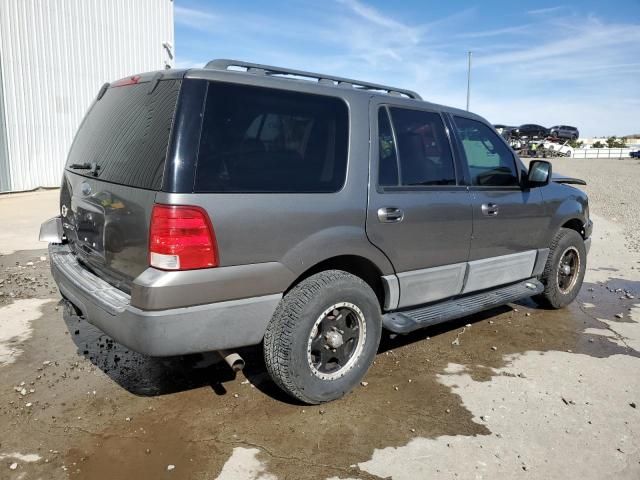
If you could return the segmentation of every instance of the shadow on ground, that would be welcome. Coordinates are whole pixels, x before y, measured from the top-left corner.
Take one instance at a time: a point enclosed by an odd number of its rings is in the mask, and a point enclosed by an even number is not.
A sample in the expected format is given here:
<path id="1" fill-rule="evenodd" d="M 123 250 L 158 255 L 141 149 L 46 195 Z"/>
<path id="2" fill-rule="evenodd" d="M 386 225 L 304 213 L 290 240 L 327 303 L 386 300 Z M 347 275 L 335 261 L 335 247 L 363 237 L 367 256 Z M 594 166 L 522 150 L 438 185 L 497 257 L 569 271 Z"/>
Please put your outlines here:
<path id="1" fill-rule="evenodd" d="M 319 406 L 301 406 L 294 404 L 275 387 L 266 374 L 259 347 L 241 350 L 248 364 L 244 374 L 251 384 L 244 383 L 242 374 L 234 381 L 228 368 L 209 355 L 156 359 L 135 354 L 116 344 L 110 347 L 105 336 L 86 322 L 65 316 L 70 333 L 81 353 L 119 385 L 138 396 L 135 403 L 145 407 L 129 423 L 116 419 L 103 424 L 93 442 L 79 435 L 66 456 L 67 463 L 82 463 L 82 478 L 140 478 L 153 474 L 161 478 L 167 457 L 179 467 L 180 478 L 209 477 L 218 472 L 235 447 L 258 448 L 262 459 L 269 461 L 269 470 L 285 478 L 324 478 L 331 476 L 374 479 L 354 466 L 359 462 L 368 460 L 375 448 L 403 446 L 415 437 L 432 438 L 445 435 L 493 435 L 489 428 L 474 417 L 457 394 L 437 379 L 451 363 L 463 365 L 475 381 L 490 381 L 513 355 L 529 351 L 563 351 L 602 357 L 619 354 L 638 356 L 638 352 L 624 345 L 620 338 L 584 333 L 586 328 L 606 330 L 610 327 L 602 320 L 628 322 L 630 308 L 640 292 L 640 282 L 612 279 L 605 284 L 585 284 L 577 301 L 564 310 L 545 310 L 528 301 L 506 306 L 403 336 L 392 336 L 385 332 L 378 356 L 366 377 L 367 386 L 358 386 L 353 393 L 338 401 Z M 625 314 L 620 320 L 614 316 L 622 310 Z"/>
<path id="2" fill-rule="evenodd" d="M 395 335 L 384 331 L 379 351 L 379 357 L 395 350 L 463 330 L 457 335 L 465 344 L 463 349 L 470 358 L 483 357 L 481 349 L 487 349 L 486 341 L 490 340 L 496 350 L 505 351 L 503 343 L 508 343 L 507 349 L 516 351 L 560 349 L 601 357 L 618 354 L 640 356 L 639 352 L 625 345 L 623 338 L 580 333 L 587 328 L 609 330 L 609 326 L 600 319 L 621 322 L 630 322 L 629 311 L 640 290 L 640 282 L 614 278 L 604 283 L 585 283 L 577 300 L 565 310 L 548 310 L 538 307 L 531 298 L 515 304 L 502 306 L 471 316 L 434 326 L 404 335 Z M 64 320 L 78 351 L 123 388 L 137 396 L 157 396 L 206 387 L 219 395 L 227 393 L 225 383 L 236 381 L 236 376 L 215 352 L 210 353 L 176 357 L 156 358 L 138 354 L 115 342 L 95 327 L 64 308 Z M 266 372 L 260 346 L 240 349 L 239 353 L 246 359 L 247 366 L 243 373 L 251 384 L 267 395 L 281 402 L 296 404 L 271 381 Z M 508 331 L 504 330 L 505 317 L 507 325 L 518 319 L 527 321 L 526 327 L 516 326 Z M 484 324 L 483 341 L 479 341 L 476 324 Z M 545 345 L 536 344 L 535 338 L 547 339 Z M 494 320 L 500 319 L 501 327 L 487 328 L 494 324 Z M 466 341 L 474 335 L 476 343 Z M 450 341 L 443 345 L 450 350 Z M 616 318 L 621 312 L 624 317 Z"/>

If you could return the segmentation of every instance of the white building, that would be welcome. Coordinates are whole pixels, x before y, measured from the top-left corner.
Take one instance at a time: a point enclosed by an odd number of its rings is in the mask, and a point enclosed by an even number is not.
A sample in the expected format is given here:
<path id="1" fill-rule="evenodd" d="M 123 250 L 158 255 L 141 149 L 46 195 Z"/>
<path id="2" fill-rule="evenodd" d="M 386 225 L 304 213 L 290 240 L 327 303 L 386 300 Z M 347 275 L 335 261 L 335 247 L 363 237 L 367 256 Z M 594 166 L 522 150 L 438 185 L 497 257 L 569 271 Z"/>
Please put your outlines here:
<path id="1" fill-rule="evenodd" d="M 76 130 L 101 85 L 132 74 L 172 67 L 174 54 L 173 0 L 0 0 L 0 192 L 29 190 L 39 187 L 59 187 L 66 156 Z"/>

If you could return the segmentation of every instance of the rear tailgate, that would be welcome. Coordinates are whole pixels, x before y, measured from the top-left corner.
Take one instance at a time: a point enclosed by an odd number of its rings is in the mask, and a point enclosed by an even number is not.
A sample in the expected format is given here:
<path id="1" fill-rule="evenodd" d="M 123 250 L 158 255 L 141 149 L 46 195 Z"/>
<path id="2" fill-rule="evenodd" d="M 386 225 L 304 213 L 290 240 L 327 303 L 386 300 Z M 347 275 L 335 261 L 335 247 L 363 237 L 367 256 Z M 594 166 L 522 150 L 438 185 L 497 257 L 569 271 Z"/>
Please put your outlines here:
<path id="1" fill-rule="evenodd" d="M 100 95 L 87 114 L 76 135 L 65 168 L 60 200 L 64 232 L 72 250 L 86 266 L 110 283 L 125 291 L 130 291 L 131 281 L 148 266 L 148 233 L 150 217 L 156 194 L 161 188 L 171 129 L 178 96 L 182 81 L 175 79 L 142 81 L 138 76 L 116 83 Z"/>

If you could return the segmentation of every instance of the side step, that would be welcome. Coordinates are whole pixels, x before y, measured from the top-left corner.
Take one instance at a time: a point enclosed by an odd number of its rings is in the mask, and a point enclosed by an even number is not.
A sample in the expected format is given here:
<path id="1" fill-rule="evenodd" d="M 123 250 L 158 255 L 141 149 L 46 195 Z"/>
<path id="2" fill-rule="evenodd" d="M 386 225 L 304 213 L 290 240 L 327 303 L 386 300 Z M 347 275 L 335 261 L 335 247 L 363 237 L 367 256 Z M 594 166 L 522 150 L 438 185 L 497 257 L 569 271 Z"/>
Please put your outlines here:
<path id="1" fill-rule="evenodd" d="M 535 277 L 527 280 L 496 289 L 456 298 L 442 302 L 399 312 L 393 312 L 382 315 L 384 327 L 392 332 L 402 334 L 407 333 L 423 328 L 476 313 L 488 309 L 533 296 L 543 292 L 544 287 Z"/>

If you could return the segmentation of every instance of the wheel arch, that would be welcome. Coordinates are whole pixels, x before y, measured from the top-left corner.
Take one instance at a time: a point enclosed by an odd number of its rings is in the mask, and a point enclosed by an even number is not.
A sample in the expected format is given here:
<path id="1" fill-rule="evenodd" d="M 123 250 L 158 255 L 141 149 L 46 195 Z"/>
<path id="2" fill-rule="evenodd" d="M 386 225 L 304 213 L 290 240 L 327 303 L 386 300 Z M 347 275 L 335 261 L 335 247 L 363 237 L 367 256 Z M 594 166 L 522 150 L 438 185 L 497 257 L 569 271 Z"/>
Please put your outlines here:
<path id="1" fill-rule="evenodd" d="M 549 209 L 550 219 L 548 227 L 544 233 L 542 245 L 549 246 L 561 228 L 568 228 L 577 232 L 581 235 L 583 239 L 589 236 L 589 232 L 585 232 L 585 228 L 589 222 L 588 213 L 588 198 L 584 193 L 569 185 L 556 184 L 552 182 L 548 187 L 548 191 L 542 192 Z"/>
<path id="2" fill-rule="evenodd" d="M 561 228 L 565 228 L 570 229 L 575 231 L 581 235 L 584 240 L 585 236 L 584 221 L 579 218 L 575 217 L 567 220 L 561 225 Z"/>
<path id="3" fill-rule="evenodd" d="M 371 260 L 362 256 L 351 254 L 347 254 L 330 257 L 318 262 L 301 273 L 287 288 L 284 293 L 285 294 L 302 281 L 311 276 L 317 273 L 328 270 L 341 270 L 356 276 L 360 278 L 368 284 L 374 292 L 382 308 L 385 303 L 385 291 L 382 278 L 383 274 L 377 265 Z"/>

